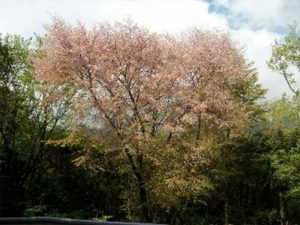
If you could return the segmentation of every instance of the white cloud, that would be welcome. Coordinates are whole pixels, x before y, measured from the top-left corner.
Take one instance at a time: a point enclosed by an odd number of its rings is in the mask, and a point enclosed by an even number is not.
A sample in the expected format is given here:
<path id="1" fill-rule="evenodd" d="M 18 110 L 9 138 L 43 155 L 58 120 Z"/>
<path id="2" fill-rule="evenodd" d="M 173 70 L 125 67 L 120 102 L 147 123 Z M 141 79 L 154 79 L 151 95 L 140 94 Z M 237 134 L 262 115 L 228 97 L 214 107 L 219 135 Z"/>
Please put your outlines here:
<path id="1" fill-rule="evenodd" d="M 276 38 L 278 40 L 282 38 L 282 35 L 263 29 L 258 30 L 254 31 L 248 28 L 243 28 L 231 32 L 233 39 L 238 42 L 241 46 L 245 48 L 245 55 L 249 60 L 254 61 L 254 64 L 258 71 L 258 76 L 259 82 L 263 84 L 263 87 L 268 89 L 266 98 L 270 99 L 278 97 L 284 92 L 290 93 L 286 83 L 285 84 L 284 78 L 277 73 L 271 71 L 267 66 L 266 61 L 270 59 L 272 52 L 271 46 Z"/>
<path id="2" fill-rule="evenodd" d="M 170 32 L 178 32 L 194 26 L 199 26 L 205 28 L 215 28 L 228 29 L 227 21 L 224 16 L 213 13 L 208 13 L 208 3 L 200 1 L 136 1 L 131 3 L 131 5 L 127 9 L 131 15 L 133 19 L 142 24 L 154 30 L 161 32 L 167 31 Z"/>
<path id="3" fill-rule="evenodd" d="M 248 26 L 253 27 L 275 29 L 279 26 L 285 27 L 289 24 L 296 22 L 300 25 L 300 18 L 299 14 L 300 10 L 300 0 L 214 0 L 215 4 L 223 6 L 229 9 L 231 19 Z"/>
<path id="4" fill-rule="evenodd" d="M 193 26 L 199 26 L 207 28 L 216 28 L 227 29 L 228 27 L 226 18 L 222 15 L 208 12 L 208 3 L 203 1 L 191 0 L 182 1 L 182 0 L 169 1 L 129 0 L 127 1 L 121 0 L 52 0 L 2 0 L 0 4 L 0 25 L 2 32 L 19 33 L 29 36 L 34 32 L 40 33 L 44 32 L 43 25 L 51 22 L 52 16 L 56 16 L 61 17 L 67 21 L 72 22 L 80 21 L 88 25 L 93 25 L 99 22 L 109 22 L 120 21 L 130 16 L 134 21 L 151 29 L 157 31 L 162 32 L 166 31 L 171 32 L 177 32 Z"/>

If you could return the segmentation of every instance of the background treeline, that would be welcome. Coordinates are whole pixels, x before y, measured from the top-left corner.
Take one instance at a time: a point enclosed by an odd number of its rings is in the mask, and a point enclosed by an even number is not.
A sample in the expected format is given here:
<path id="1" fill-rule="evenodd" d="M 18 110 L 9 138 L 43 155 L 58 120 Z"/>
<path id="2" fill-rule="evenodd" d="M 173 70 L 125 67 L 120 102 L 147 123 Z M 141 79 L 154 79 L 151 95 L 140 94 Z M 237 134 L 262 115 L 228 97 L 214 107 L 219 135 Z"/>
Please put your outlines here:
<path id="1" fill-rule="evenodd" d="M 114 25 L 102 24 L 92 30 L 86 30 L 82 25 L 72 26 L 60 21 L 55 21 L 44 38 L 26 39 L 19 36 L 1 36 L 0 43 L 0 154 L 1 216 L 50 216 L 102 220 L 125 221 L 143 221 L 178 225 L 185 224 L 282 224 L 300 224 L 300 93 L 296 83 L 300 65 L 300 39 L 294 27 L 282 42 L 275 42 L 269 66 L 284 77 L 293 94 L 263 104 L 264 91 L 256 82 L 256 71 L 244 58 L 242 53 L 226 34 L 197 30 L 193 30 L 177 38 L 152 33 L 130 22 Z"/>

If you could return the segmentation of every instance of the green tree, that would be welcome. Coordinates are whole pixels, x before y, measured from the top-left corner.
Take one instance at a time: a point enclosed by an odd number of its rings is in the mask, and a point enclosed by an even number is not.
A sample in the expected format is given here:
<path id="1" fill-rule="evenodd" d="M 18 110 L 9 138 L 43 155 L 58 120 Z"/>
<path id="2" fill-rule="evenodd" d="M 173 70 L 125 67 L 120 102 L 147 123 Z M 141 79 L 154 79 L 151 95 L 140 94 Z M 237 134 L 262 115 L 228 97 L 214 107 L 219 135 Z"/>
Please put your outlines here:
<path id="1" fill-rule="evenodd" d="M 290 90 L 293 92 L 294 96 L 290 100 L 288 97 L 284 96 L 279 100 L 272 102 L 269 106 L 269 112 L 266 114 L 268 123 L 268 127 L 266 130 L 268 137 L 268 142 L 271 152 L 269 155 L 270 160 L 273 171 L 273 179 L 272 183 L 273 187 L 276 187 L 279 193 L 279 211 L 281 224 L 292 222 L 298 215 L 293 215 L 295 209 L 299 211 L 300 204 L 299 201 L 299 184 L 300 164 L 299 151 L 300 129 L 300 89 L 299 85 L 300 71 L 300 37 L 295 24 L 290 26 L 289 27 L 289 32 L 281 42 L 275 41 L 273 48 L 272 56 L 267 63 L 272 70 L 280 73 L 284 78 Z"/>
<path id="2" fill-rule="evenodd" d="M 299 190 L 300 180 L 300 151 L 299 147 L 300 139 L 300 115 L 296 98 L 290 99 L 286 97 L 282 97 L 282 99 L 272 102 L 269 106 L 269 111 L 267 114 L 268 127 L 265 132 L 268 137 L 268 144 L 270 148 L 269 158 L 270 160 L 272 171 L 272 186 L 278 194 L 279 204 L 279 212 L 281 224 L 291 223 L 295 223 L 298 215 L 299 218 L 300 200 Z"/>
<path id="3" fill-rule="evenodd" d="M 34 99 L 33 92 L 33 83 L 30 72 L 32 70 L 28 60 L 29 51 L 28 50 L 29 42 L 19 37 L 5 37 L 0 39 L 0 85 L 0 133 L 1 167 L 1 190 L 2 196 L 1 203 L 1 213 L 4 211 L 17 210 L 22 208 L 24 192 L 23 183 L 23 168 L 25 165 L 19 150 L 25 143 L 22 139 L 18 138 L 22 132 L 29 128 L 23 122 L 27 120 L 30 115 L 31 108 L 30 103 Z M 15 212 L 18 214 L 21 212 Z"/>
<path id="4" fill-rule="evenodd" d="M 269 67 L 274 71 L 279 72 L 283 76 L 287 83 L 289 88 L 295 95 L 299 95 L 300 88 L 298 83 L 300 76 L 300 38 L 299 34 L 296 29 L 296 24 L 289 26 L 289 32 L 283 41 L 275 41 L 273 48 L 272 56 L 268 62 Z"/>
<path id="5" fill-rule="evenodd" d="M 57 138 L 59 121 L 63 120 L 71 108 L 70 103 L 71 96 L 64 92 L 65 88 L 54 86 L 48 86 L 41 82 L 37 82 L 34 78 L 31 59 L 39 53 L 40 40 L 25 39 L 19 36 L 6 36 L 0 39 L 0 145 L 1 169 L 1 208 L 1 214 L 6 215 L 21 215 L 25 207 L 25 200 L 26 194 L 35 180 L 39 179 L 46 171 L 44 160 L 47 147 L 46 142 L 49 139 Z M 60 93 L 65 93 L 62 97 Z"/>

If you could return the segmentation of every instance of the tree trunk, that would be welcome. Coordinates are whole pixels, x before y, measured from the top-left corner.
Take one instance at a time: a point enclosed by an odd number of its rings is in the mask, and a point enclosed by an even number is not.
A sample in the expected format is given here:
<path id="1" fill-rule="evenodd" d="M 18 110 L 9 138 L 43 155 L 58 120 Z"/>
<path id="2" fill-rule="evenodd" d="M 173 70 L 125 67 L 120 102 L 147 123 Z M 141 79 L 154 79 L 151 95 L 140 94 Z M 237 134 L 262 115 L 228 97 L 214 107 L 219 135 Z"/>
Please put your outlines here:
<path id="1" fill-rule="evenodd" d="M 281 225 L 285 225 L 285 214 L 284 203 L 282 191 L 280 191 L 279 194 L 280 212 L 280 223 Z"/>
<path id="2" fill-rule="evenodd" d="M 228 188 L 225 188 L 225 195 L 224 210 L 224 225 L 229 225 L 229 203 L 228 198 L 227 191 L 226 189 Z"/>
<path id="3" fill-rule="evenodd" d="M 142 208 L 142 222 L 151 222 L 151 219 L 149 213 L 148 202 L 146 190 L 144 186 L 144 182 L 142 180 L 138 180 L 139 189 L 140 195 L 141 204 Z"/>
<path id="4" fill-rule="evenodd" d="M 124 149 L 127 157 L 130 163 L 130 165 L 135 176 L 137 180 L 139 192 L 139 196 L 141 204 L 141 218 L 142 222 L 151 222 L 148 205 L 147 193 L 142 175 L 140 173 L 130 153 L 128 148 L 125 147 Z"/>
<path id="5" fill-rule="evenodd" d="M 229 221 L 228 208 L 229 208 L 228 199 L 225 199 L 224 210 L 224 225 L 229 225 Z"/>

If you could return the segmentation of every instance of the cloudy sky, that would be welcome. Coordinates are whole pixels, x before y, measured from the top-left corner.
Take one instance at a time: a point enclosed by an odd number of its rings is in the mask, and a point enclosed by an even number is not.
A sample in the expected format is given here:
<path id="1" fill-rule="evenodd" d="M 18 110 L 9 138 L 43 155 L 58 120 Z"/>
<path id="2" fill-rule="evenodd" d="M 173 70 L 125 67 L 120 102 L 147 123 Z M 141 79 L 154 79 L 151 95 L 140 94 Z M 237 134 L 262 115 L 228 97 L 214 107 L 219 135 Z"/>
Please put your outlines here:
<path id="1" fill-rule="evenodd" d="M 28 37 L 33 35 L 33 33 L 44 34 L 45 32 L 44 25 L 51 23 L 53 17 L 59 17 L 69 22 L 74 23 L 79 21 L 88 26 L 92 26 L 99 22 L 109 22 L 122 21 L 130 16 L 137 23 L 157 32 L 161 32 L 178 33 L 192 27 L 198 27 L 206 29 L 220 29 L 230 33 L 233 39 L 237 41 L 241 47 L 245 47 L 245 55 L 247 59 L 254 61 L 255 65 L 259 72 L 259 81 L 264 87 L 268 89 L 267 98 L 270 99 L 278 97 L 284 92 L 289 92 L 283 78 L 269 69 L 265 62 L 271 57 L 271 45 L 275 39 L 280 40 L 286 33 L 286 26 L 295 22 L 300 26 L 300 0 L 0 0 L 0 33 L 20 34 Z"/>

